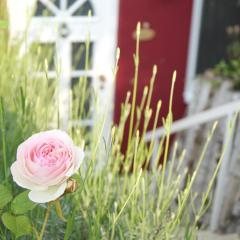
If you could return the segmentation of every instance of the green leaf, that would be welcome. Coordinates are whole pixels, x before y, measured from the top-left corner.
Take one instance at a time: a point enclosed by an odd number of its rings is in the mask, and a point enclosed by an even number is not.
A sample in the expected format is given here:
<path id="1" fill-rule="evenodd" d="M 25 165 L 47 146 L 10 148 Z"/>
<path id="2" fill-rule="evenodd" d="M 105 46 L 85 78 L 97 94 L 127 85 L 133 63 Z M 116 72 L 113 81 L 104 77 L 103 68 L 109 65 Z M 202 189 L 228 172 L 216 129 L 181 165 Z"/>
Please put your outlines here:
<path id="1" fill-rule="evenodd" d="M 12 198 L 12 195 L 9 189 L 6 187 L 2 185 L 0 185 L 0 209 L 3 209 L 6 205 L 6 204 L 10 202 Z"/>
<path id="2" fill-rule="evenodd" d="M 31 210 L 37 205 L 29 199 L 28 194 L 29 191 L 24 191 L 15 197 L 11 204 L 11 209 L 14 214 L 23 214 L 27 212 Z"/>
<path id="3" fill-rule="evenodd" d="M 7 29 L 8 27 L 8 22 L 6 21 L 0 20 L 0 29 Z"/>
<path id="4" fill-rule="evenodd" d="M 73 231 L 74 224 L 75 214 L 75 210 L 70 214 L 69 215 L 67 220 L 67 224 L 64 236 L 64 240 L 66 240 L 70 239 L 71 235 Z"/>
<path id="5" fill-rule="evenodd" d="M 2 215 L 2 221 L 6 228 L 8 229 L 16 235 L 16 237 L 20 237 L 21 236 L 30 234 L 32 230 L 31 224 L 28 218 L 29 217 L 23 216 L 17 216 L 11 215 L 11 214 L 7 212 Z"/>

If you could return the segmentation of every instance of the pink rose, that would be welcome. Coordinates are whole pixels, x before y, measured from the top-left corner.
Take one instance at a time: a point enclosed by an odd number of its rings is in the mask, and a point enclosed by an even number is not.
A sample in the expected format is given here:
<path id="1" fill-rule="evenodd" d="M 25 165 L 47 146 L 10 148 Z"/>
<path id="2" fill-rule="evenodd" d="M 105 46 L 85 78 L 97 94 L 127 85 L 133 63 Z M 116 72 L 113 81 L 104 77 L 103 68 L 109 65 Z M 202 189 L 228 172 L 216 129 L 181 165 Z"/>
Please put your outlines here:
<path id="1" fill-rule="evenodd" d="M 44 203 L 55 200 L 63 194 L 67 185 L 67 181 L 73 174 L 77 172 L 83 160 L 84 156 L 83 150 L 76 146 L 74 144 L 71 138 L 64 132 L 60 130 L 51 130 L 49 131 L 41 132 L 33 135 L 21 144 L 19 146 L 17 150 L 17 160 L 11 165 L 11 171 L 14 181 L 20 186 L 30 190 L 29 197 L 33 202 Z"/>

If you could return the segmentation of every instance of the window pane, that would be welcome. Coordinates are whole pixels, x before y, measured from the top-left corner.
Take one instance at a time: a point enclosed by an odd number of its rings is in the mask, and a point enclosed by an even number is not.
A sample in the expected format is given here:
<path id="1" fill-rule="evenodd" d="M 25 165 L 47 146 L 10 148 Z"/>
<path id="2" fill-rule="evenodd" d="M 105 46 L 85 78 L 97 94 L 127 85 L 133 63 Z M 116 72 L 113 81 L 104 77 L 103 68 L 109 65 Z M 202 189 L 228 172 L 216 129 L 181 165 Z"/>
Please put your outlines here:
<path id="1" fill-rule="evenodd" d="M 73 13 L 73 16 L 87 16 L 89 11 L 91 11 L 91 14 L 94 15 L 94 11 L 91 1 L 87 0 Z M 69 7 L 77 1 L 75 0 L 68 0 L 68 7 Z"/>
<path id="2" fill-rule="evenodd" d="M 42 3 L 42 2 L 38 0 L 36 4 L 36 7 L 35 16 L 54 16 L 55 14 L 50 10 L 49 10 L 47 6 Z M 58 8 L 60 8 L 60 0 L 49 0 Z"/>
<path id="3" fill-rule="evenodd" d="M 46 58 L 48 65 L 48 70 L 52 71 L 55 70 L 54 60 L 55 44 L 53 43 L 33 43 L 31 47 L 32 53 L 38 58 L 39 66 L 39 71 L 43 71 L 45 66 L 44 67 L 45 61 Z"/>
<path id="4" fill-rule="evenodd" d="M 77 1 L 75 0 L 68 0 L 67 2 L 67 6 L 68 8 Z"/>
<path id="5" fill-rule="evenodd" d="M 92 101 L 92 78 L 90 77 L 82 77 L 78 78 L 72 78 L 71 82 L 72 92 L 72 119 L 74 120 L 78 120 L 91 119 L 92 111 L 92 105 L 91 107 Z"/>
<path id="6" fill-rule="evenodd" d="M 88 69 L 92 69 L 92 63 L 93 47 L 93 43 L 90 43 L 89 46 L 89 51 L 87 55 L 86 48 L 86 43 L 82 42 L 74 42 L 76 43 L 72 43 L 72 69 L 75 70 L 85 70 L 86 68 L 86 59 L 88 56 L 88 63 L 87 61 L 88 67 Z"/>
<path id="7" fill-rule="evenodd" d="M 92 126 L 87 126 L 75 125 L 71 127 L 71 136 L 75 139 L 77 139 L 74 141 L 80 141 L 75 143 L 78 145 L 82 145 L 82 139 L 84 139 L 84 149 L 86 154 L 85 158 L 89 156 L 87 153 L 89 152 L 91 148 L 91 144 L 93 143 L 92 138 Z M 83 138 L 79 138 L 80 135 Z"/>
<path id="8" fill-rule="evenodd" d="M 89 11 L 90 11 L 92 16 L 94 15 L 94 10 L 91 3 L 89 2 L 91 1 L 87 1 L 73 13 L 73 16 L 88 16 Z"/>
<path id="9" fill-rule="evenodd" d="M 60 8 L 60 0 L 50 0 L 59 8 Z"/>
<path id="10" fill-rule="evenodd" d="M 42 17 L 47 16 L 45 17 L 50 16 L 54 16 L 54 14 L 44 5 L 39 1 L 37 1 L 36 7 L 35 16 L 44 16 Z"/>

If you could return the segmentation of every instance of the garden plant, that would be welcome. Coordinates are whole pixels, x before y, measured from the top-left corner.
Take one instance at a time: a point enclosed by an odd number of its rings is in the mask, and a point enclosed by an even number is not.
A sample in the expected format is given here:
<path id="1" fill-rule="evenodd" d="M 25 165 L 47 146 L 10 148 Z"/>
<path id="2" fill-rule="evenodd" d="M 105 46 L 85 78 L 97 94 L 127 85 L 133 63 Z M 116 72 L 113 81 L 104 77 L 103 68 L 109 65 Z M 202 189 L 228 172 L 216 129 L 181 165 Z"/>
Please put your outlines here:
<path id="1" fill-rule="evenodd" d="M 135 67 L 133 91 L 126 94 L 126 100 L 122 104 L 119 124 L 113 124 L 107 137 L 103 134 L 107 116 L 100 111 L 100 104 L 94 90 L 88 87 L 86 77 L 82 77 L 72 90 L 74 97 L 71 106 L 71 116 L 81 119 L 94 112 L 98 120 L 91 129 L 80 125 L 76 126 L 69 122 L 68 129 L 60 130 L 58 76 L 54 80 L 48 77 L 48 61 L 41 58 L 41 49 L 36 46 L 34 50 L 25 48 L 24 41 L 0 48 L 0 191 L 0 239 L 60 239 L 93 240 L 104 239 L 108 240 L 123 239 L 196 239 L 199 228 L 199 221 L 210 204 L 209 198 L 224 152 L 224 148 L 213 176 L 205 192 L 197 195 L 191 191 L 211 138 L 218 123 L 214 123 L 201 154 L 196 169 L 190 177 L 181 168 L 186 151 L 182 149 L 178 157 L 178 144 L 170 141 L 171 129 L 174 116 L 171 109 L 174 98 L 174 85 L 178 74 L 174 70 L 173 75 L 169 103 L 159 101 L 155 112 L 151 108 L 152 91 L 157 74 L 157 66 L 153 66 L 152 77 L 142 93 L 137 92 L 138 74 L 141 63 L 139 55 L 141 27 L 139 22 L 136 31 L 137 37 L 133 63 Z M 53 181 L 51 173 L 39 172 L 25 183 L 29 173 L 36 174 L 32 160 L 39 168 L 49 166 L 51 171 L 59 170 L 64 162 L 68 169 L 55 173 Z M 152 153 L 156 148 L 154 139 L 155 131 L 161 121 L 164 125 L 165 133 L 157 147 L 157 155 Z M 145 137 L 149 123 L 153 117 L 154 123 L 151 142 L 145 143 Z M 55 189 L 50 196 L 42 193 L 51 185 L 55 187 L 64 183 L 63 189 L 55 195 Z M 162 104 L 169 104 L 169 113 L 163 120 L 159 119 Z M 124 153 L 121 149 L 127 122 L 129 122 L 129 130 L 127 134 L 127 148 Z M 118 48 L 116 56 L 116 64 L 113 71 L 114 78 L 117 74 L 120 51 Z M 88 97 L 92 98 L 92 106 L 89 110 L 84 107 Z M 196 197 L 201 199 L 201 208 L 195 208 L 194 201 Z M 29 154 L 35 146 L 39 146 L 39 152 L 34 150 L 38 159 Z M 141 105 L 136 105 L 136 96 L 142 94 Z M 89 52 L 89 40 L 86 40 L 86 52 Z M 144 122 L 143 130 L 139 131 L 140 121 Z M 57 61 L 56 57 L 54 67 L 59 71 Z M 44 72 L 41 76 L 34 74 L 39 71 Z M 228 126 L 230 135 L 233 122 Z M 62 152 L 53 154 L 56 149 Z"/>

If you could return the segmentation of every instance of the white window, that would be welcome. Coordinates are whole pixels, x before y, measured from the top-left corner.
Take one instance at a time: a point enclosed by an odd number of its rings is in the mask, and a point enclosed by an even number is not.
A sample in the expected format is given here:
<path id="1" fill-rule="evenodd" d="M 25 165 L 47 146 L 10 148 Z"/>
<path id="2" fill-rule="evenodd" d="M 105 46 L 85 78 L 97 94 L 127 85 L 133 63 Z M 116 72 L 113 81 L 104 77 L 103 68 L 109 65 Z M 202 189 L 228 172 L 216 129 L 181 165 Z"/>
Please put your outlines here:
<path id="1" fill-rule="evenodd" d="M 10 15 L 12 20 L 11 23 L 12 28 L 17 26 L 17 15 L 20 11 L 25 12 L 24 16 L 18 16 L 18 18 L 25 18 L 25 26 L 26 26 L 29 9 L 35 8 L 35 13 L 33 18 L 29 21 L 28 32 L 28 39 L 30 44 L 36 42 L 44 48 L 50 49 L 52 48 L 58 59 L 61 71 L 60 80 L 60 94 L 61 98 L 60 107 L 61 105 L 60 114 L 63 128 L 66 128 L 67 124 L 70 119 L 69 106 L 71 98 L 70 91 L 71 87 L 78 82 L 80 77 L 84 76 L 88 79 L 89 85 L 97 91 L 100 98 L 99 100 L 104 108 L 108 105 L 108 121 L 112 121 L 113 107 L 114 81 L 112 71 L 114 65 L 117 34 L 118 14 L 118 0 L 36 0 L 29 0 L 21 1 L 21 5 L 18 0 L 9 0 Z M 90 61 L 89 68 L 86 72 L 84 62 L 85 46 L 86 36 L 90 34 Z M 50 60 L 49 73 L 50 78 L 56 75 L 56 70 Z M 92 114 L 91 119 L 82 119 L 79 123 L 83 122 L 90 125 L 94 122 L 94 114 Z M 82 58 L 78 57 L 78 52 L 82 52 Z M 23 31 L 23 23 L 18 30 Z M 90 10 L 92 16 L 87 16 Z M 104 78 L 104 85 L 102 80 Z M 11 30 L 16 32 L 17 30 Z"/>

